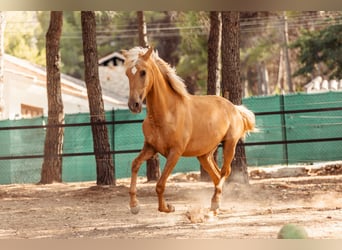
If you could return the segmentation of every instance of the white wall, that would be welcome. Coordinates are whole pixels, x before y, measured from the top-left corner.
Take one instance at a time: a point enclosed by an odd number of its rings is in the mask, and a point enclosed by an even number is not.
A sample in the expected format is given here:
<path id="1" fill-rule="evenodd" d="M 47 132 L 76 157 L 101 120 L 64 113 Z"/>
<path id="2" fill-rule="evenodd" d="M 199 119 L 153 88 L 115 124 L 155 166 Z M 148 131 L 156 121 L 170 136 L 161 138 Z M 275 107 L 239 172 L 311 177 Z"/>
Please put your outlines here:
<path id="1" fill-rule="evenodd" d="M 37 107 L 43 108 L 45 117 L 47 114 L 48 109 L 46 88 L 43 84 L 36 81 L 32 77 L 23 75 L 19 75 L 9 71 L 5 71 L 4 78 L 5 82 L 4 89 L 4 95 L 5 107 L 2 119 L 14 119 L 16 115 L 20 116 L 21 112 L 21 104 L 25 104 Z M 88 100 L 85 98 L 63 93 L 62 96 L 64 108 L 64 113 L 70 113 L 89 112 Z M 105 101 L 105 109 L 108 110 L 112 109 L 112 104 Z"/>

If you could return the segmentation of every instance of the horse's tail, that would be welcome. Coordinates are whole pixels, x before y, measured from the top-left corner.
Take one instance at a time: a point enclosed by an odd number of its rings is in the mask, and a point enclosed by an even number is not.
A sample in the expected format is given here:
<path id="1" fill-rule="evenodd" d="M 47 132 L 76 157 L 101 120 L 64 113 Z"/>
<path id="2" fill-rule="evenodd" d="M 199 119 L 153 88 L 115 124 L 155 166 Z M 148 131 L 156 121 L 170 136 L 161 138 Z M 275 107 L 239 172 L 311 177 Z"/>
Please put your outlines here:
<path id="1" fill-rule="evenodd" d="M 256 124 L 255 117 L 254 113 L 245 107 L 241 105 L 237 106 L 236 107 L 241 115 L 243 119 L 244 127 L 244 134 L 250 132 L 256 132 L 259 130 L 256 128 Z"/>

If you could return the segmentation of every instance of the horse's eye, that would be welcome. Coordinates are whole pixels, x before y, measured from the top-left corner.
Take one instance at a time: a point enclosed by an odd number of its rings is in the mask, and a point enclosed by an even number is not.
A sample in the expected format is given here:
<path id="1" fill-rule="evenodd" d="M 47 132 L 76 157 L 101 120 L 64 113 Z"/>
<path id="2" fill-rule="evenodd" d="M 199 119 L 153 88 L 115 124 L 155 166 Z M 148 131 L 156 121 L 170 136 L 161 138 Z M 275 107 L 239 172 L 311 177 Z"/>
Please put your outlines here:
<path id="1" fill-rule="evenodd" d="M 141 70 L 140 72 L 140 76 L 143 77 L 146 75 L 146 71 L 145 70 Z"/>

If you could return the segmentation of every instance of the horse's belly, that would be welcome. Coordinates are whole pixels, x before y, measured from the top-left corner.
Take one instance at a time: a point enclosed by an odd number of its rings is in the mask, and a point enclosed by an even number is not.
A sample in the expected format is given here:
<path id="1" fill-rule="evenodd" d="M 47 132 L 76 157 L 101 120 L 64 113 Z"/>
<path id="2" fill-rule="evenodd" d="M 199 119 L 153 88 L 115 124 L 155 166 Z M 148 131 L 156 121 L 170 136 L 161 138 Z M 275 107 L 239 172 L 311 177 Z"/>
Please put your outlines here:
<path id="1" fill-rule="evenodd" d="M 217 143 L 208 145 L 203 145 L 200 147 L 190 147 L 186 149 L 182 155 L 183 156 L 189 157 L 192 156 L 199 156 L 204 155 L 212 151 L 217 147 L 220 142 L 219 140 Z"/>
<path id="2" fill-rule="evenodd" d="M 215 149 L 218 145 L 223 139 L 226 133 L 227 128 L 221 129 L 214 129 L 209 126 L 208 128 L 207 128 L 203 131 L 193 131 L 196 133 L 193 133 L 187 145 L 183 154 L 185 156 L 200 156 L 208 153 Z"/>
<path id="3" fill-rule="evenodd" d="M 221 141 L 221 138 L 210 138 L 210 140 L 202 140 L 190 141 L 185 150 L 183 154 L 183 156 L 199 156 L 204 155 L 214 150 L 218 146 Z"/>

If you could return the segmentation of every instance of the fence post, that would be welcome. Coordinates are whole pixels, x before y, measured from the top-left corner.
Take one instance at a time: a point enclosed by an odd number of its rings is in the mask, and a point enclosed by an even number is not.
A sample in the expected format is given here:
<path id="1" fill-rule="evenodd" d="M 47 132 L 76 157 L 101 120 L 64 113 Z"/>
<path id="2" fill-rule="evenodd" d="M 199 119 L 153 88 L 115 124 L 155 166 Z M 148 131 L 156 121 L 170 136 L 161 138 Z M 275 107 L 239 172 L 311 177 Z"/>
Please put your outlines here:
<path id="1" fill-rule="evenodd" d="M 280 97 L 280 107 L 281 119 L 282 137 L 282 141 L 284 142 L 283 151 L 283 157 L 285 160 L 286 165 L 288 165 L 289 161 L 288 160 L 288 151 L 287 134 L 286 122 L 285 111 L 285 100 L 284 102 L 285 97 L 284 94 L 281 94 Z"/>
<path id="2" fill-rule="evenodd" d="M 112 128 L 112 143 L 113 151 L 112 149 L 113 153 L 112 156 L 113 160 L 114 180 L 116 180 L 116 163 L 115 158 L 116 160 L 115 153 L 116 155 L 115 142 L 115 124 L 116 126 L 115 119 L 115 110 L 116 109 L 112 108 L 112 125 L 113 123 Z"/>

